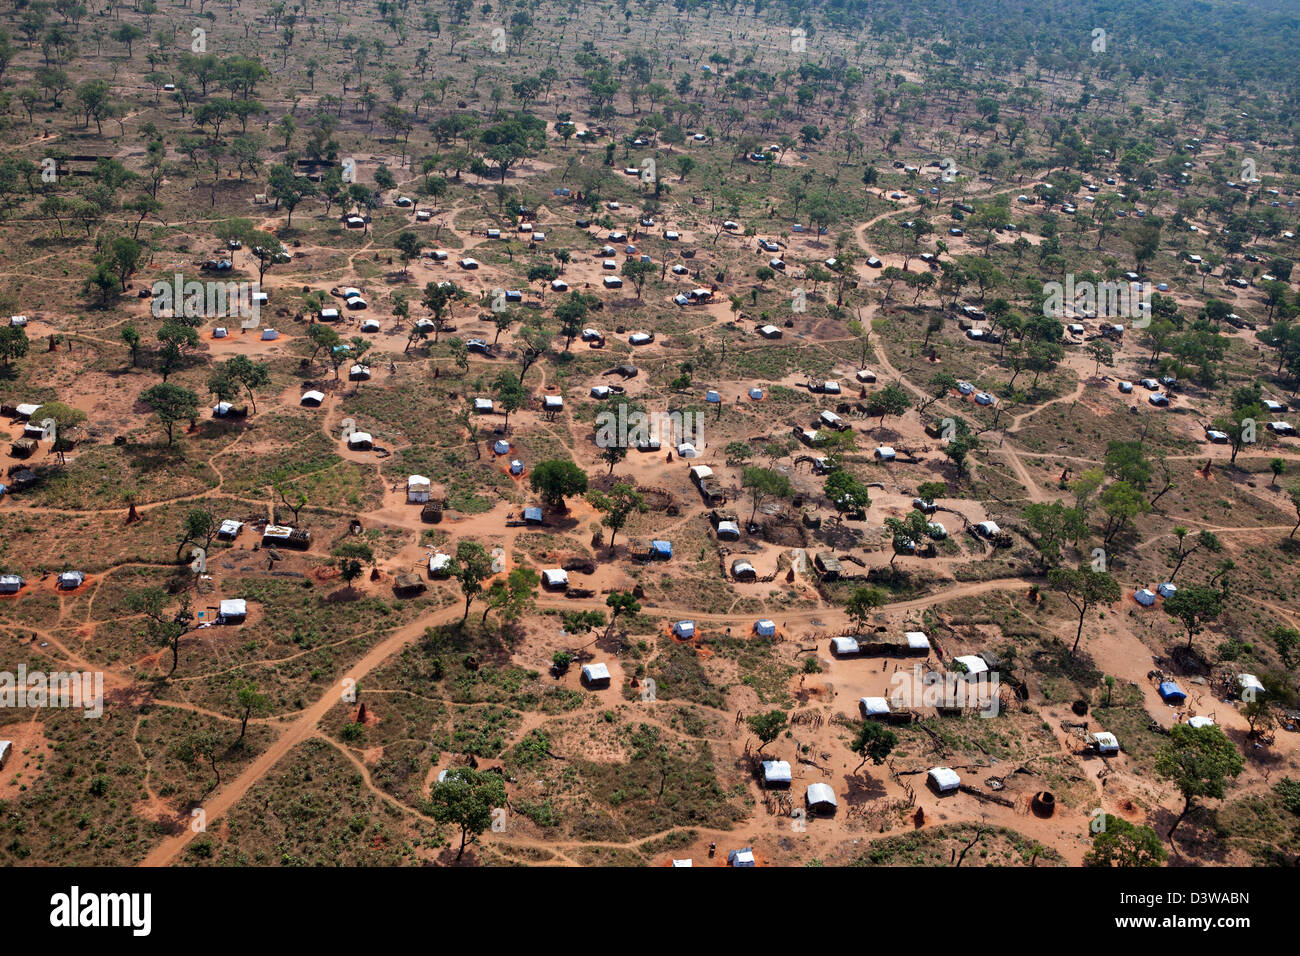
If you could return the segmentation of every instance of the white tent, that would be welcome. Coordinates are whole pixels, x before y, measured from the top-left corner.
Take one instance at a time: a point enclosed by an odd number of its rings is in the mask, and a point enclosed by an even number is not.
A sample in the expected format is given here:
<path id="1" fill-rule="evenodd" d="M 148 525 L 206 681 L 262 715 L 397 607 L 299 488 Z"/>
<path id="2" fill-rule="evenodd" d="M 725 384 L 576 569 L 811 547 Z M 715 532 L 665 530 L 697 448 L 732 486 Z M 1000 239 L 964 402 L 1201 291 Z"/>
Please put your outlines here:
<path id="1" fill-rule="evenodd" d="M 1256 694 L 1260 694 L 1265 693 L 1265 688 L 1255 675 L 1243 673 L 1237 676 L 1237 682 L 1243 692 L 1250 692 Z"/>
<path id="2" fill-rule="evenodd" d="M 889 446 L 880 446 L 875 449 L 875 456 L 882 461 L 889 461 L 896 459 L 896 450 Z"/>
<path id="3" fill-rule="evenodd" d="M 860 649 L 858 643 L 854 638 L 842 636 L 833 638 L 830 643 L 832 653 L 838 656 L 845 656 L 858 654 Z"/>
<path id="4" fill-rule="evenodd" d="M 823 782 L 816 782 L 808 786 L 806 792 L 806 802 L 809 809 L 814 812 L 826 813 L 833 812 L 837 807 L 837 802 L 833 789 L 827 784 Z"/>
<path id="5" fill-rule="evenodd" d="M 1134 591 L 1134 597 L 1137 602 L 1144 606 L 1152 606 L 1155 602 L 1156 595 L 1147 588 L 1142 588 Z"/>
<path id="6" fill-rule="evenodd" d="M 1000 530 L 999 526 L 994 522 L 990 520 L 977 523 L 976 527 L 981 535 L 988 537 L 999 534 Z"/>
<path id="7" fill-rule="evenodd" d="M 677 452 L 679 457 L 688 459 L 696 457 L 697 451 L 693 444 L 684 442 L 677 446 Z"/>
<path id="8" fill-rule="evenodd" d="M 713 476 L 713 470 L 707 466 L 699 465 L 697 466 L 692 466 L 689 473 L 692 480 L 698 482 L 709 479 Z"/>
<path id="9" fill-rule="evenodd" d="M 922 650 L 928 651 L 930 648 L 930 643 L 927 636 L 924 632 L 915 631 L 905 632 L 904 636 L 909 650 L 919 651 Z"/>
<path id="10" fill-rule="evenodd" d="M 887 715 L 892 711 L 886 698 L 882 697 L 863 697 L 859 699 L 859 708 L 863 717 L 871 717 Z"/>
<path id="11" fill-rule="evenodd" d="M 757 621 L 754 625 L 754 633 L 759 636 L 774 636 L 776 632 L 776 626 L 774 621 L 765 619 Z"/>
<path id="12" fill-rule="evenodd" d="M 84 583 L 85 577 L 84 573 L 78 570 L 71 570 L 62 572 L 58 575 L 57 584 L 60 589 L 71 590 L 78 588 Z"/>
<path id="13" fill-rule="evenodd" d="M 219 602 L 219 619 L 224 622 L 230 622 L 242 620 L 247 616 L 246 601 L 242 599 L 224 599 Z"/>
<path id="14" fill-rule="evenodd" d="M 747 847 L 742 849 L 730 851 L 728 858 L 729 865 L 733 867 L 755 867 L 756 865 L 753 853 L 752 848 Z"/>
<path id="15" fill-rule="evenodd" d="M 960 777 L 956 772 L 946 767 L 936 767 L 929 770 L 927 776 L 929 780 L 939 792 L 943 793 L 956 791 L 960 783 Z"/>
<path id="16" fill-rule="evenodd" d="M 672 859 L 672 867 L 692 867 L 693 863 L 692 858 L 688 858 L 684 859 Z"/>
<path id="17" fill-rule="evenodd" d="M 302 405 L 319 406 L 324 400 L 325 396 L 322 392 L 315 390 L 310 390 L 303 393 L 300 400 Z"/>
<path id="18" fill-rule="evenodd" d="M 984 660 L 976 655 L 963 655 L 955 658 L 955 661 L 965 666 L 966 670 L 965 676 L 969 678 L 976 678 L 980 675 L 988 672 L 988 665 Z"/>
<path id="19" fill-rule="evenodd" d="M 357 431 L 352 433 L 348 438 L 348 447 L 354 449 L 369 449 L 373 444 L 373 438 L 371 434 L 366 432 Z"/>
<path id="20" fill-rule="evenodd" d="M 407 485 L 407 503 L 421 503 L 428 502 L 430 495 L 431 483 L 429 478 L 419 475 L 409 475 Z"/>
<path id="21" fill-rule="evenodd" d="M 694 636 L 696 628 L 694 621 L 685 620 L 674 623 L 672 630 L 673 634 L 681 638 L 690 638 Z"/>
<path id="22" fill-rule="evenodd" d="M 562 569 L 549 569 L 543 571 L 543 582 L 545 587 L 550 588 L 559 588 L 568 586 L 569 580 L 567 572 Z"/>
<path id="23" fill-rule="evenodd" d="M 428 564 L 428 571 L 433 576 L 447 576 L 450 572 L 451 555 L 439 552 L 436 552 L 429 557 Z"/>
<path id="24" fill-rule="evenodd" d="M 607 665 L 603 663 L 594 663 L 583 666 L 581 670 L 581 679 L 583 684 L 589 686 L 607 686 L 612 678 Z"/>
<path id="25" fill-rule="evenodd" d="M 1215 722 L 1208 716 L 1199 715 L 1192 717 L 1187 720 L 1187 724 L 1194 728 L 1198 728 L 1214 726 Z"/>
<path id="26" fill-rule="evenodd" d="M 218 531 L 218 537 L 225 539 L 232 539 L 236 537 L 242 529 L 243 522 L 233 519 L 226 519 L 221 522 Z"/>
<path id="27" fill-rule="evenodd" d="M 737 522 L 727 520 L 718 522 L 717 531 L 717 535 L 720 539 L 725 538 L 734 540 L 739 539 L 740 535 L 739 527 Z"/>
<path id="28" fill-rule="evenodd" d="M 788 762 L 774 759 L 761 762 L 764 785 L 789 784 L 792 779 L 791 768 Z"/>
<path id="29" fill-rule="evenodd" d="M 476 398 L 474 401 L 474 406 L 476 413 L 489 413 L 493 411 L 494 406 L 492 400 L 488 398 Z"/>
<path id="30" fill-rule="evenodd" d="M 1107 732 L 1097 732 L 1093 737 L 1097 745 L 1099 753 L 1105 755 L 1117 755 L 1120 749 L 1118 740 L 1114 734 Z"/>
<path id="31" fill-rule="evenodd" d="M 1177 587 L 1172 582 L 1165 582 L 1158 585 L 1157 592 L 1162 598 L 1169 598 L 1174 596 L 1177 591 Z"/>
<path id="32" fill-rule="evenodd" d="M 544 397 L 543 403 L 545 411 L 557 411 L 563 409 L 563 400 L 562 396 L 554 395 L 549 395 Z"/>

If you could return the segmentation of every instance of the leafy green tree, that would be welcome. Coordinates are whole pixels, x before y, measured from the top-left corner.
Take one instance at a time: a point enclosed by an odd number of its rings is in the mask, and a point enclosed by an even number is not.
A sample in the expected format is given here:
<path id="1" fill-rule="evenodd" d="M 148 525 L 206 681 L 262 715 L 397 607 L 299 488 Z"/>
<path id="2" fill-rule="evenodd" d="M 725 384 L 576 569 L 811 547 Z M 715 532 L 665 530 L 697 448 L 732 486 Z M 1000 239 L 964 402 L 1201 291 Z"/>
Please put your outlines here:
<path id="1" fill-rule="evenodd" d="M 767 712 L 753 715 L 746 718 L 746 723 L 749 729 L 760 741 L 759 754 L 764 747 L 776 740 L 779 735 L 787 726 L 787 716 L 782 710 L 772 710 Z"/>
<path id="2" fill-rule="evenodd" d="M 66 463 L 65 452 L 73 446 L 72 435 L 74 430 L 87 420 L 87 414 L 82 410 L 61 402 L 54 401 L 42 404 L 30 417 L 31 422 L 40 424 L 52 419 L 56 428 L 51 450 L 58 454 L 61 463 Z"/>
<path id="3" fill-rule="evenodd" d="M 1121 817 L 1105 814 L 1102 821 L 1102 827 L 1094 834 L 1092 845 L 1084 857 L 1084 865 L 1090 867 L 1114 867 L 1129 868 L 1161 866 L 1167 858 L 1167 852 L 1155 830 L 1146 826 L 1136 825 Z"/>
<path id="4" fill-rule="evenodd" d="M 263 362 L 255 362 L 246 356 L 238 355 L 227 360 L 220 366 L 220 370 L 230 381 L 243 387 L 247 393 L 255 414 L 257 410 L 254 389 L 267 386 L 270 382 L 269 365 Z"/>
<path id="5" fill-rule="evenodd" d="M 537 571 L 525 565 L 513 567 L 504 580 L 498 579 L 490 586 L 485 595 L 485 607 L 482 620 L 485 624 L 489 611 L 496 610 L 503 624 L 514 623 L 534 602 L 540 577 Z"/>
<path id="6" fill-rule="evenodd" d="M 1191 648 L 1194 635 L 1202 630 L 1205 624 L 1217 618 L 1223 611 L 1223 593 L 1216 588 L 1193 585 L 1179 588 L 1173 595 L 1164 601 L 1163 608 L 1168 616 L 1181 624 L 1186 629 L 1188 640 L 1187 648 Z"/>
<path id="7" fill-rule="evenodd" d="M 1227 779 L 1237 777 L 1244 767 L 1244 761 L 1236 746 L 1217 725 L 1195 727 L 1180 722 L 1171 728 L 1168 742 L 1156 757 L 1155 768 L 1157 776 L 1173 783 L 1184 799 L 1184 806 L 1167 835 L 1172 843 L 1173 834 L 1194 805 L 1194 801 L 1201 798 L 1223 799 Z"/>
<path id="8" fill-rule="evenodd" d="M 1119 583 L 1107 572 L 1095 571 L 1090 568 L 1071 569 L 1067 568 L 1053 568 L 1048 573 L 1048 583 L 1050 588 L 1062 594 L 1075 608 L 1079 614 L 1076 638 L 1071 650 L 1072 657 L 1076 652 L 1081 638 L 1082 629 L 1087 611 L 1094 607 L 1119 601 L 1121 594 Z"/>
<path id="9" fill-rule="evenodd" d="M 611 614 L 605 635 L 606 641 L 610 637 L 619 616 L 624 614 L 631 615 L 638 614 L 641 610 L 641 605 L 632 592 L 613 591 L 606 597 L 606 604 L 611 610 Z"/>
<path id="10" fill-rule="evenodd" d="M 891 568 L 900 553 L 907 553 L 914 549 L 919 549 L 929 529 L 929 519 L 920 512 L 913 510 L 903 518 L 889 517 L 885 518 L 885 525 L 892 538 L 892 553 L 890 562 Z"/>
<path id="11" fill-rule="evenodd" d="M 576 463 L 567 459 L 552 459 L 540 462 L 533 468 L 530 478 L 531 489 L 540 496 L 547 505 L 558 510 L 566 509 L 565 498 L 586 494 L 588 486 L 588 476 Z"/>
<path id="12" fill-rule="evenodd" d="M 850 746 L 851 751 L 860 756 L 862 760 L 853 772 L 857 773 L 870 760 L 877 766 L 883 764 L 898 743 L 898 737 L 880 722 L 867 720 L 861 723 Z"/>
<path id="13" fill-rule="evenodd" d="M 887 602 L 888 594 L 882 589 L 875 586 L 868 585 L 855 588 L 851 593 L 846 603 L 845 609 L 847 614 L 859 630 L 865 629 L 873 612 Z"/>
<path id="14" fill-rule="evenodd" d="M 203 506 L 189 509 L 183 521 L 176 557 L 178 563 L 182 558 L 185 547 L 191 543 L 200 543 L 204 550 L 208 549 L 220 526 L 220 522 L 215 514 Z"/>
<path id="15" fill-rule="evenodd" d="M 755 466 L 748 466 L 742 470 L 742 487 L 749 490 L 753 507 L 750 522 L 754 521 L 760 503 L 767 497 L 788 498 L 793 495 L 793 488 L 788 477 L 774 470 Z"/>
<path id="16" fill-rule="evenodd" d="M 1046 567 L 1055 567 L 1060 563 L 1062 545 L 1067 541 L 1077 541 L 1087 530 L 1087 514 L 1081 508 L 1072 508 L 1060 502 L 1033 503 L 1025 507 L 1025 523 L 1034 533 L 1033 543 L 1040 553 L 1042 564 Z"/>
<path id="17" fill-rule="evenodd" d="M 190 389 L 171 383 L 164 382 L 146 389 L 140 396 L 140 400 L 148 406 L 158 416 L 166 431 L 169 446 L 174 443 L 174 426 L 178 421 L 195 420 L 198 415 L 198 395 Z"/>
<path id="18" fill-rule="evenodd" d="M 837 512 L 838 520 L 842 521 L 845 513 L 856 512 L 870 507 L 871 502 L 868 486 L 846 470 L 837 470 L 828 476 L 824 485 L 824 491 Z"/>
<path id="19" fill-rule="evenodd" d="M 880 417 L 879 427 L 883 427 L 885 417 L 901 415 L 911 407 L 910 393 L 900 385 L 890 384 L 883 389 L 869 396 L 866 403 L 867 414 L 873 417 Z"/>
<path id="20" fill-rule="evenodd" d="M 622 482 L 616 482 L 608 494 L 598 491 L 589 491 L 586 496 L 589 503 L 597 510 L 603 513 L 602 524 L 611 530 L 609 548 L 613 553 L 615 537 L 633 513 L 644 513 L 647 509 L 644 497 L 633 485 Z"/>
<path id="21" fill-rule="evenodd" d="M 267 695 L 259 691 L 256 685 L 250 681 L 245 681 L 238 685 L 235 692 L 235 702 L 240 712 L 241 729 L 236 744 L 242 742 L 246 734 L 247 726 L 252 716 L 269 713 L 270 707 L 270 701 Z"/>
<path id="22" fill-rule="evenodd" d="M 458 767 L 449 771 L 445 779 L 431 787 L 430 814 L 439 823 L 460 827 L 460 845 L 455 859 L 460 860 L 468 842 L 475 840 L 492 825 L 494 808 L 504 807 L 506 800 L 504 781 L 499 774 L 478 771 L 468 767 Z"/>
<path id="23" fill-rule="evenodd" d="M 133 324 L 129 324 L 122 327 L 120 331 L 120 338 L 130 351 L 132 368 L 136 367 L 137 363 L 139 350 L 142 342 L 141 336 L 137 328 Z"/>
<path id="24" fill-rule="evenodd" d="M 456 552 L 450 564 L 451 576 L 458 581 L 465 599 L 465 610 L 461 621 L 466 620 L 473 600 L 483 589 L 483 582 L 492 575 L 493 560 L 487 550 L 478 542 L 463 540 L 458 543 Z"/>
<path id="25" fill-rule="evenodd" d="M 144 619 L 147 639 L 153 646 L 170 647 L 172 654 L 172 663 L 169 671 L 162 679 L 167 680 L 174 674 L 178 666 L 180 637 L 189 629 L 190 601 L 188 593 L 183 594 L 180 612 L 170 615 L 166 612 L 170 597 L 162 587 L 152 586 L 127 592 L 124 601 L 125 608 Z"/>
<path id="26" fill-rule="evenodd" d="M 8 369 L 15 360 L 25 357 L 28 353 L 29 347 L 29 340 L 25 328 L 21 326 L 0 326 L 0 367 Z"/>
<path id="27" fill-rule="evenodd" d="M 1098 501 L 1108 518 L 1103 534 L 1103 545 L 1108 547 L 1113 539 L 1130 524 L 1134 518 L 1149 511 L 1150 505 L 1137 489 L 1128 482 L 1123 480 L 1113 482 L 1101 491 Z"/>
<path id="28" fill-rule="evenodd" d="M 493 383 L 495 401 L 505 414 L 504 428 L 508 431 L 509 415 L 524 407 L 527 399 L 527 392 L 523 387 L 518 375 L 509 369 L 501 369 Z"/>
<path id="29" fill-rule="evenodd" d="M 1292 671 L 1300 660 L 1300 630 L 1282 625 L 1277 625 L 1268 632 L 1268 636 L 1273 643 L 1285 667 Z"/>

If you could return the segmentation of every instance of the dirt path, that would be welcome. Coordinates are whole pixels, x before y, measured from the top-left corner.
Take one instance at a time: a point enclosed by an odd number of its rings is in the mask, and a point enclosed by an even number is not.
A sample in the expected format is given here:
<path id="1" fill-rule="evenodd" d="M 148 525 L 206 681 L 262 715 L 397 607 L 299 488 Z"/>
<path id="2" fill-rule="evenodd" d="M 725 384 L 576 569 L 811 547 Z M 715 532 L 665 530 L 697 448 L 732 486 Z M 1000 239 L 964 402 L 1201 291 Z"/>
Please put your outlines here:
<path id="1" fill-rule="evenodd" d="M 209 825 L 227 813 L 255 784 L 269 773 L 275 765 L 299 744 L 316 734 L 319 722 L 340 700 L 340 685 L 336 683 L 319 699 L 294 719 L 267 750 L 260 755 L 234 779 L 210 796 L 203 808 Z M 460 609 L 452 606 L 399 629 L 375 646 L 341 676 L 340 681 L 350 678 L 359 683 L 364 676 L 424 634 L 426 628 L 454 620 Z M 142 866 L 162 866 L 170 864 L 180 856 L 196 834 L 187 829 L 181 834 L 165 839 L 140 861 Z"/>

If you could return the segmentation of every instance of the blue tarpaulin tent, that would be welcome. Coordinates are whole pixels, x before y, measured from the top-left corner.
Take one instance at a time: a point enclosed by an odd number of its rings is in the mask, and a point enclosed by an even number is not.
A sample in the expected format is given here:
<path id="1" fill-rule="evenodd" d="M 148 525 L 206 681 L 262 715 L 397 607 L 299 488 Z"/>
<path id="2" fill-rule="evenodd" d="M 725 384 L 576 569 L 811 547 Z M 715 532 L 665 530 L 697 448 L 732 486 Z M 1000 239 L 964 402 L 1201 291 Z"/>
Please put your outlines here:
<path id="1" fill-rule="evenodd" d="M 655 540 L 651 542 L 651 553 L 654 558 L 659 559 L 669 559 L 673 555 L 671 542 L 662 540 Z"/>
<path id="2" fill-rule="evenodd" d="M 1159 687 L 1159 692 L 1163 700 L 1170 703 L 1180 703 L 1186 700 L 1186 695 L 1174 681 L 1163 681 Z"/>

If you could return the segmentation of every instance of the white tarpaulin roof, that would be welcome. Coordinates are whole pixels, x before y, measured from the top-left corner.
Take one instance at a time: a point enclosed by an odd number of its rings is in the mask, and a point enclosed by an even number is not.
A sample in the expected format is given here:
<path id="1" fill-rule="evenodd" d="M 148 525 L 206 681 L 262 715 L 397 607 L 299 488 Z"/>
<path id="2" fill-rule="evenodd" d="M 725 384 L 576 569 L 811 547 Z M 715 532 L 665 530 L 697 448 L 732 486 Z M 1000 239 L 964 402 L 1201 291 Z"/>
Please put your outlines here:
<path id="1" fill-rule="evenodd" d="M 610 673 L 606 664 L 602 663 L 584 665 L 582 669 L 582 676 L 589 682 L 610 679 Z"/>
<path id="2" fill-rule="evenodd" d="M 862 697 L 859 702 L 862 713 L 866 716 L 876 716 L 890 713 L 891 709 L 887 700 L 883 697 Z"/>
<path id="3" fill-rule="evenodd" d="M 1094 736 L 1100 751 L 1104 753 L 1115 752 L 1119 751 L 1119 744 L 1117 739 L 1114 734 L 1107 732 L 1098 732 Z"/>
<path id="4" fill-rule="evenodd" d="M 859 652 L 859 646 L 857 641 L 851 637 L 837 637 L 832 639 L 831 646 L 834 653 L 839 654 L 854 654 Z"/>
<path id="5" fill-rule="evenodd" d="M 923 649 L 927 650 L 931 647 L 927 636 L 923 632 L 915 631 L 906 632 L 904 636 L 910 649 L 919 650 Z"/>
<path id="6" fill-rule="evenodd" d="M 673 631 L 677 636 L 684 637 L 691 637 L 695 632 L 695 623 L 692 621 L 677 621 L 673 627 Z"/>
<path id="7" fill-rule="evenodd" d="M 790 782 L 792 778 L 790 765 L 787 761 L 773 760 L 762 762 L 764 780 L 769 783 L 778 782 Z"/>
<path id="8" fill-rule="evenodd" d="M 757 634 L 761 636 L 770 636 L 775 634 L 776 628 L 774 621 L 764 619 L 756 622 L 754 627 Z"/>
<path id="9" fill-rule="evenodd" d="M 833 789 L 827 784 L 823 782 L 816 782 L 808 786 L 806 793 L 806 801 L 809 806 L 828 804 L 833 807 L 838 806 Z"/>
<path id="10" fill-rule="evenodd" d="M 1201 715 L 1189 718 L 1187 724 L 1195 728 L 1199 728 L 1209 726 L 1214 726 L 1214 721 L 1210 717 Z"/>
<path id="11" fill-rule="evenodd" d="M 988 669 L 987 663 L 981 658 L 975 655 L 966 655 L 955 658 L 956 661 L 964 665 L 969 676 L 977 675 L 986 672 Z"/>
<path id="12" fill-rule="evenodd" d="M 246 615 L 246 602 L 242 599 L 222 599 L 219 604 L 219 613 L 221 617 L 237 617 Z"/>
<path id="13" fill-rule="evenodd" d="M 553 587 L 561 585 L 567 585 L 569 580 L 567 572 L 562 569 L 549 569 L 543 571 L 543 576 L 547 585 Z"/>
<path id="14" fill-rule="evenodd" d="M 1237 675 L 1237 680 L 1240 687 L 1244 690 L 1251 690 L 1260 693 L 1264 692 L 1265 688 L 1255 675 L 1247 674 L 1244 673 Z"/>
<path id="15" fill-rule="evenodd" d="M 934 767 L 928 773 L 929 779 L 933 781 L 938 789 L 942 791 L 954 790 L 960 785 L 960 777 L 956 772 L 946 767 Z"/>

